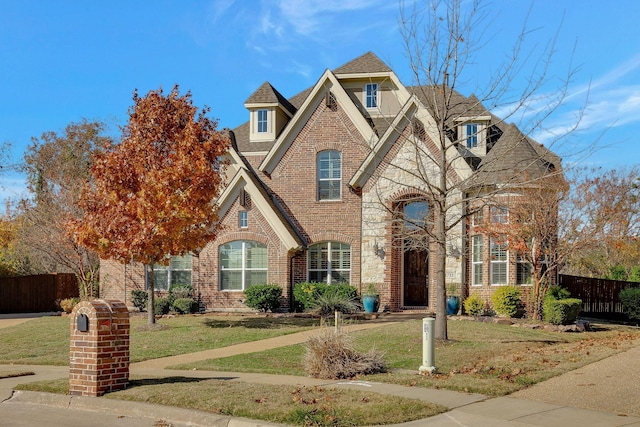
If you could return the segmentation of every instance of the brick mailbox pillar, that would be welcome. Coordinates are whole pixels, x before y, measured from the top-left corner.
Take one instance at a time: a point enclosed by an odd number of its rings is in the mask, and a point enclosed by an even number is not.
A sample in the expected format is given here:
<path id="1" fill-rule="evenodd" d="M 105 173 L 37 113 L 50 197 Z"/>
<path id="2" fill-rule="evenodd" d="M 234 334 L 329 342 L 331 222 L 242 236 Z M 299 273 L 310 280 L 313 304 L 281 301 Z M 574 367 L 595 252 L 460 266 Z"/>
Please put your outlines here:
<path id="1" fill-rule="evenodd" d="M 129 349 L 130 329 L 129 314 L 126 306 L 123 302 L 115 300 L 95 300 L 81 302 L 75 306 L 70 317 L 70 365 L 69 390 L 71 395 L 92 396 L 101 396 L 107 392 L 123 389 L 127 386 L 129 375 Z"/>

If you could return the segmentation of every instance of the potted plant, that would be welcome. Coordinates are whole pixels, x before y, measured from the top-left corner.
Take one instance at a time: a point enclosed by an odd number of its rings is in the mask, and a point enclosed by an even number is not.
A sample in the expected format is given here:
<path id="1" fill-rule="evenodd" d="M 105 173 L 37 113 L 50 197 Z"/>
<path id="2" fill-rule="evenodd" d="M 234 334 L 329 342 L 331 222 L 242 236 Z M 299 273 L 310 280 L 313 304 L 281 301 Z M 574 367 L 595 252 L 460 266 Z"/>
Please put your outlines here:
<path id="1" fill-rule="evenodd" d="M 362 300 L 364 311 L 367 313 L 374 313 L 378 311 L 379 305 L 379 294 L 374 285 L 369 283 L 367 290 L 362 292 Z"/>
<path id="2" fill-rule="evenodd" d="M 447 292 L 446 307 L 447 315 L 453 315 L 457 314 L 460 306 L 459 296 L 455 294 L 457 294 L 457 284 L 447 284 Z"/>

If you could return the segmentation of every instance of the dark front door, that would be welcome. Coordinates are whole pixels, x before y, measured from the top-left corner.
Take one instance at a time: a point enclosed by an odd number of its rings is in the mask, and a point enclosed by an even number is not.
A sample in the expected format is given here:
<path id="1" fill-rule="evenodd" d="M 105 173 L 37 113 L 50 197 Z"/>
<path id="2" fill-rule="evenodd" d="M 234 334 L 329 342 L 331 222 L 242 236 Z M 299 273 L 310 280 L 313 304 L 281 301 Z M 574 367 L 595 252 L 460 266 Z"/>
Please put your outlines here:
<path id="1" fill-rule="evenodd" d="M 404 252 L 404 306 L 428 306 L 428 279 L 427 275 L 428 267 L 428 252 L 423 249 L 411 249 Z"/>

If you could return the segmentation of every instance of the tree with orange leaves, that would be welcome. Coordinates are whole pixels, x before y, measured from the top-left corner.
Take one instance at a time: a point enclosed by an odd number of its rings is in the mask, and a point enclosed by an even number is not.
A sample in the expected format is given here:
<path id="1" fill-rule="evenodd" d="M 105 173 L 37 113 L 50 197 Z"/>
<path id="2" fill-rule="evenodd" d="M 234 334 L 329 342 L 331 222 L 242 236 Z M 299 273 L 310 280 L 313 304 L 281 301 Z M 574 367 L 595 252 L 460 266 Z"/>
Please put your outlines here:
<path id="1" fill-rule="evenodd" d="M 180 95 L 177 85 L 165 96 L 162 89 L 151 91 L 144 97 L 140 97 L 135 90 L 128 124 L 123 129 L 121 144 L 109 146 L 96 160 L 91 170 L 93 181 L 85 187 L 79 204 L 84 213 L 83 217 L 68 224 L 68 229 L 79 244 L 96 251 L 101 257 L 127 263 L 132 261 L 144 263 L 148 272 L 149 324 L 155 323 L 154 304 L 153 264 L 168 264 L 170 255 L 182 255 L 202 248 L 209 241 L 215 238 L 218 228 L 218 220 L 215 202 L 223 184 L 223 174 L 226 163 L 223 159 L 230 143 L 227 137 L 216 130 L 217 121 L 207 118 L 208 107 L 199 111 L 193 104 L 190 92 Z"/>
<path id="2" fill-rule="evenodd" d="M 559 242 L 559 233 L 565 233 L 573 215 L 559 218 L 558 214 L 562 204 L 569 195 L 569 185 L 561 174 L 552 174 L 534 184 L 522 188 L 509 197 L 502 196 L 501 202 L 508 206 L 508 220 L 500 221 L 491 221 L 487 224 L 476 228 L 476 231 L 484 232 L 500 240 L 499 244 L 506 244 L 506 249 L 516 255 L 517 261 L 529 266 L 532 286 L 529 303 L 527 307 L 528 313 L 533 319 L 540 319 L 542 314 L 542 303 L 549 285 L 555 281 L 555 274 L 558 270 L 560 263 L 565 261 L 576 242 L 575 233 Z"/>

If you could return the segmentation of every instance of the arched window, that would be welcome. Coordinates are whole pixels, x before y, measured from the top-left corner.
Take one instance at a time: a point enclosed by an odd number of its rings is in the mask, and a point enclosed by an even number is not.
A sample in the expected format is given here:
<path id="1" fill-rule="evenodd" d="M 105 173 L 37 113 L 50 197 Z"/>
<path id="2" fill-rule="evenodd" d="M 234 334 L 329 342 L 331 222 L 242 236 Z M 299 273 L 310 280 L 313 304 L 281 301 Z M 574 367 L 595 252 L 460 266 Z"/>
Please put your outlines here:
<path id="1" fill-rule="evenodd" d="M 342 176 L 341 169 L 341 152 L 333 150 L 327 150 L 318 153 L 317 158 L 317 178 L 318 200 L 339 200 L 341 196 L 341 180 Z"/>
<path id="2" fill-rule="evenodd" d="M 308 259 L 308 278 L 309 282 L 341 283 L 350 283 L 350 269 L 351 265 L 350 254 L 350 245 L 338 242 L 324 242 L 309 246 Z"/>
<path id="3" fill-rule="evenodd" d="M 255 284 L 267 284 L 267 248 L 264 244 L 254 241 L 233 241 L 220 246 L 219 250 L 220 258 L 220 289 L 228 291 L 242 291 Z"/>

